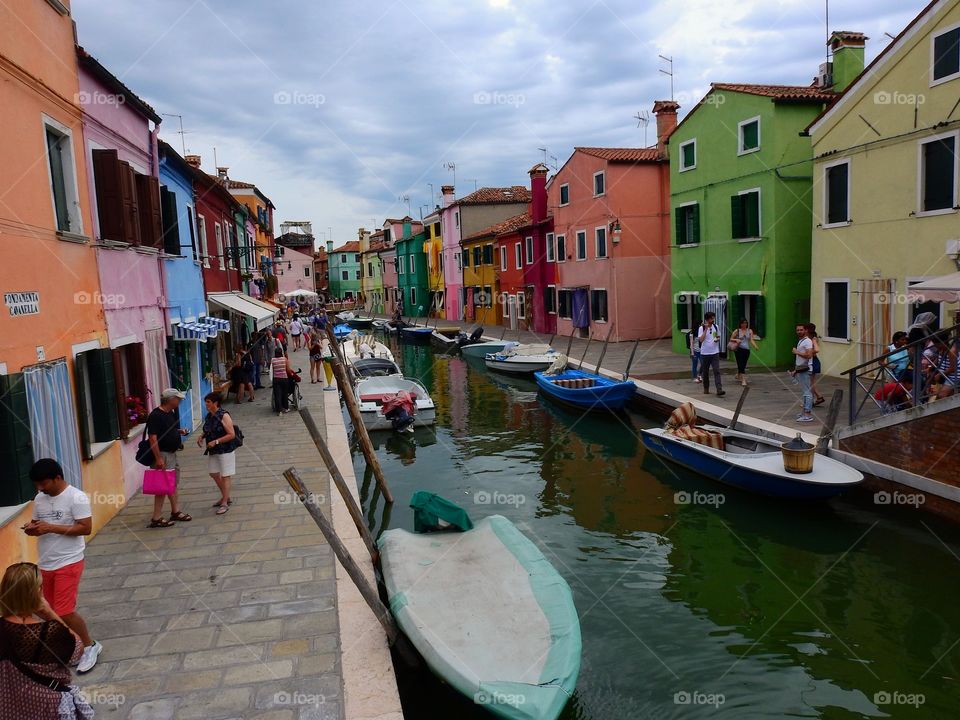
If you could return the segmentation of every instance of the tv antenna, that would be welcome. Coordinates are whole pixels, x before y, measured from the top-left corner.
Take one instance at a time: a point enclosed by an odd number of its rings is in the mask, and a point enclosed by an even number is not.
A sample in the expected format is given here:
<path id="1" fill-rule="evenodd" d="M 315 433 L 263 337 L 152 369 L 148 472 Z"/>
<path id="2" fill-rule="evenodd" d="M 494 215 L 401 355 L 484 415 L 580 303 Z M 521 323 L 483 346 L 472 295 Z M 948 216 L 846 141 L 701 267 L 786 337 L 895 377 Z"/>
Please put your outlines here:
<path id="1" fill-rule="evenodd" d="M 455 162 L 449 162 L 444 165 L 444 168 L 453 173 L 453 184 L 456 188 L 456 166 Z"/>
<path id="2" fill-rule="evenodd" d="M 658 57 L 669 65 L 669 70 L 666 70 L 660 67 L 659 72 L 670 77 L 670 84 L 671 92 L 670 97 L 672 102 L 674 99 L 674 62 L 672 57 L 667 57 L 659 54 Z"/>
<path id="3" fill-rule="evenodd" d="M 642 126 L 644 129 L 644 147 L 647 147 L 647 130 L 650 120 L 650 115 L 649 111 L 641 110 L 633 117 L 638 120 L 638 128 Z"/>
<path id="4" fill-rule="evenodd" d="M 478 183 L 477 179 L 465 179 L 466 182 L 473 182 L 475 187 L 475 192 L 477 191 L 478 187 Z"/>
<path id="5" fill-rule="evenodd" d="M 182 156 L 186 155 L 184 135 L 193 131 L 185 131 L 183 127 L 183 117 L 181 114 L 167 113 L 160 113 L 164 116 L 178 118 L 179 122 L 179 130 L 175 132 L 180 135 L 181 141 Z"/>
<path id="6" fill-rule="evenodd" d="M 431 209 L 434 205 L 435 199 L 434 184 L 432 183 L 426 183 L 430 189 L 430 203 Z"/>
<path id="7" fill-rule="evenodd" d="M 547 148 L 545 147 L 541 147 L 537 149 L 543 154 L 543 158 L 542 162 L 545 166 L 547 163 Z"/>
<path id="8" fill-rule="evenodd" d="M 406 203 L 408 210 L 407 215 L 410 215 L 411 210 L 410 201 L 410 196 L 405 194 L 398 197 L 398 201 Z"/>
<path id="9" fill-rule="evenodd" d="M 552 165 L 554 172 L 558 172 L 558 160 L 557 156 L 551 154 L 550 156 L 549 156 L 552 161 Z"/>

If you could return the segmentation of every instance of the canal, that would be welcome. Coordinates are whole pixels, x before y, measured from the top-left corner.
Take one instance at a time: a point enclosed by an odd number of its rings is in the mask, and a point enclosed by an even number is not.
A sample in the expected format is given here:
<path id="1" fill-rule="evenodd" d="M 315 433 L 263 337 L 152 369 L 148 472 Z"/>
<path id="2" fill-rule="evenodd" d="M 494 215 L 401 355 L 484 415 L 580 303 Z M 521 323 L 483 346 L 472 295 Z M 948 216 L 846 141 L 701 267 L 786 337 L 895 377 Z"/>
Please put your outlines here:
<path id="1" fill-rule="evenodd" d="M 481 363 L 435 354 L 427 347 L 393 344 L 394 353 L 405 374 L 423 381 L 437 404 L 437 427 L 417 430 L 411 439 L 378 432 L 373 439 L 397 502 L 388 511 L 357 452 L 354 458 L 365 514 L 375 535 L 392 526 L 413 530 L 412 512 L 406 504 L 414 490 L 433 491 L 463 506 L 474 520 L 496 512 L 509 518 L 536 543 L 570 585 L 580 616 L 584 651 L 577 690 L 562 717 L 568 720 L 636 720 L 640 718 L 956 718 L 960 687 L 960 531 L 925 512 L 877 506 L 866 492 L 824 504 L 800 505 L 746 495 L 667 465 L 644 451 L 637 429 L 662 423 L 656 416 L 582 417 L 538 397 L 534 382 L 489 374 Z M 410 673 L 397 666 L 406 718 L 490 718 L 426 673 Z"/>

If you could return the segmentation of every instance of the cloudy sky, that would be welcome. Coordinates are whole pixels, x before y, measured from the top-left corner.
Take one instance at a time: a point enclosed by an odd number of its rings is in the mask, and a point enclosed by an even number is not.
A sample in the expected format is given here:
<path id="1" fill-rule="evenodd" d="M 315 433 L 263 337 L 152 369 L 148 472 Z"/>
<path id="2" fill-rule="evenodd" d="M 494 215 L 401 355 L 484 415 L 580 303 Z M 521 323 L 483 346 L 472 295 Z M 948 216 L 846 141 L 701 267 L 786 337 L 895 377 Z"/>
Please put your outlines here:
<path id="1" fill-rule="evenodd" d="M 414 218 L 431 202 L 429 186 L 456 182 L 458 197 L 482 185 L 528 184 L 527 169 L 548 154 L 548 164 L 562 164 L 575 145 L 642 146 L 656 141 L 653 121 L 645 135 L 634 116 L 670 94 L 669 66 L 657 55 L 672 56 L 676 99 L 688 111 L 714 82 L 809 83 L 824 59 L 826 27 L 822 0 L 578 0 L 561 3 L 542 0 L 341 0 L 73 0 L 80 44 L 160 112 L 183 115 L 187 151 L 202 155 L 204 169 L 215 173 L 214 152 L 233 178 L 253 182 L 277 205 L 277 220 L 311 220 L 319 240 L 331 229 L 336 244 L 355 238 L 357 227 L 380 225 L 385 217 L 407 213 L 406 195 Z M 926 0 L 830 0 L 830 28 L 866 32 L 868 63 L 925 4 Z M 165 116 L 160 136 L 180 149 L 178 118 Z"/>

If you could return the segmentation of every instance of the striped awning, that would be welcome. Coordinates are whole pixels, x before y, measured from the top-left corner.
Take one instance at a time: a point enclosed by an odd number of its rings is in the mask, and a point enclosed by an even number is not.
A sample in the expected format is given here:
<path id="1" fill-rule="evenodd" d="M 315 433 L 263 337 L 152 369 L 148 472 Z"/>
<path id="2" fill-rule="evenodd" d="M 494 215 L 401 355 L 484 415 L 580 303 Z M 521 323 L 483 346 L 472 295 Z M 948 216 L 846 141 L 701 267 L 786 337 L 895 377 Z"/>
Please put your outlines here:
<path id="1" fill-rule="evenodd" d="M 220 331 L 229 332 L 230 328 L 229 320 L 211 317 L 205 317 L 200 319 L 197 323 L 206 334 L 206 336 L 211 338 L 216 337 Z"/>
<path id="2" fill-rule="evenodd" d="M 184 341 L 194 341 L 205 342 L 209 336 L 205 328 L 199 323 L 179 323 L 174 325 L 174 339 Z"/>

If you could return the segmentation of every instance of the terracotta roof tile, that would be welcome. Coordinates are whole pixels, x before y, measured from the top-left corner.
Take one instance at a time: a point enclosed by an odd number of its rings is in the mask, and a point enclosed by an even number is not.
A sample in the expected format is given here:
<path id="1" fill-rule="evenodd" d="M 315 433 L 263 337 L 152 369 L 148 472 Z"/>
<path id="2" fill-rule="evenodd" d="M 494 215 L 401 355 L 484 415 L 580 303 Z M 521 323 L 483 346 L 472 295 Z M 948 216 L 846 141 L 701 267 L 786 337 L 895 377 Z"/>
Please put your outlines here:
<path id="1" fill-rule="evenodd" d="M 231 189 L 253 189 L 256 187 L 253 183 L 249 183 L 235 180 L 228 179 L 227 183 L 227 187 Z"/>
<path id="2" fill-rule="evenodd" d="M 661 159 L 656 148 L 610 148 L 588 147 L 575 147 L 575 151 L 579 152 L 612 162 L 654 162 Z"/>
<path id="3" fill-rule="evenodd" d="M 457 200 L 455 204 L 464 205 L 498 204 L 530 202 L 531 194 L 528 188 L 519 185 L 508 187 L 483 187 Z"/>
<path id="4" fill-rule="evenodd" d="M 358 241 L 352 241 L 346 243 L 340 247 L 336 248 L 332 251 L 336 253 L 343 252 L 359 252 L 360 249 Z"/>
<path id="5" fill-rule="evenodd" d="M 836 98 L 837 93 L 817 86 L 798 86 L 732 83 L 712 83 L 711 87 L 718 90 L 724 90 L 767 97 L 783 101 L 800 101 L 829 102 Z"/>
<path id="6" fill-rule="evenodd" d="M 528 210 L 488 227 L 481 231 L 464 238 L 464 242 L 485 237 L 503 235 L 511 233 L 531 223 L 531 216 Z"/>

